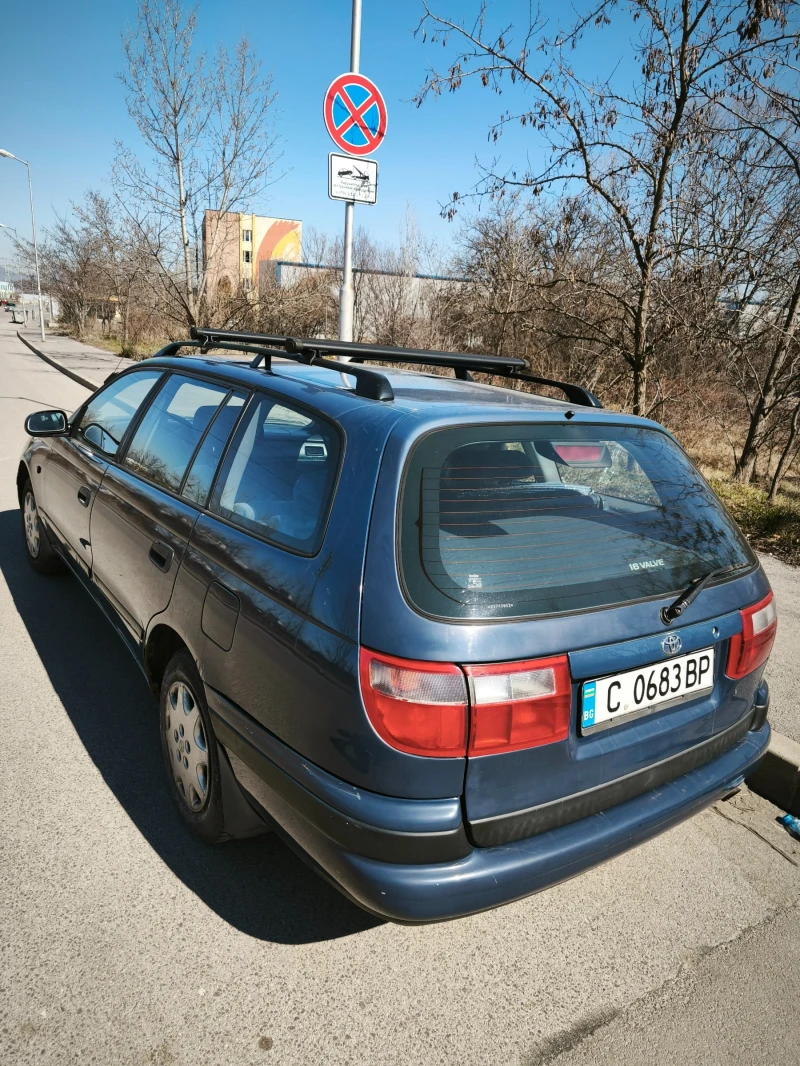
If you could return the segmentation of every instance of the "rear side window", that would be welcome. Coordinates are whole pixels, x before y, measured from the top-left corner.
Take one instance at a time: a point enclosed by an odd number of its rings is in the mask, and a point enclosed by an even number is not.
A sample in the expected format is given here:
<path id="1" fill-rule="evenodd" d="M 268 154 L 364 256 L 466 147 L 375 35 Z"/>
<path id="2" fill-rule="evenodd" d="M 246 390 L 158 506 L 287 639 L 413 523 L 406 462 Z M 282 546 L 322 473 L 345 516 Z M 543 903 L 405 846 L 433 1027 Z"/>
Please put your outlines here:
<path id="1" fill-rule="evenodd" d="M 247 394 L 235 391 L 230 395 L 225 403 L 217 412 L 210 425 L 193 461 L 182 490 L 182 495 L 201 506 L 205 505 L 216 470 L 228 439 L 242 410 Z"/>
<path id="2" fill-rule="evenodd" d="M 416 446 L 405 473 L 401 510 L 400 557 L 403 580 L 412 603 L 425 613 L 450 619 L 506 618 L 608 606 L 678 591 L 709 570 L 752 566 L 756 560 L 732 520 L 686 456 L 666 434 L 653 430 L 621 426 L 541 426 L 448 429 L 430 434 Z"/>
<path id="3" fill-rule="evenodd" d="M 142 370 L 118 378 L 95 396 L 86 407 L 78 423 L 76 435 L 96 447 L 107 455 L 114 456 L 130 423 L 140 407 L 162 375 L 162 371 Z"/>
<path id="4" fill-rule="evenodd" d="M 178 490 L 193 454 L 211 420 L 229 393 L 228 389 L 217 384 L 179 375 L 173 373 L 161 389 L 136 430 L 123 463 L 133 471 L 160 486 L 174 491 Z"/>
<path id="5" fill-rule="evenodd" d="M 214 490 L 211 509 L 233 522 L 278 544 L 309 554 L 318 549 L 328 512 L 338 469 L 341 450 L 339 434 L 333 425 L 304 411 L 277 402 L 265 394 L 256 394 L 242 418 Z"/>

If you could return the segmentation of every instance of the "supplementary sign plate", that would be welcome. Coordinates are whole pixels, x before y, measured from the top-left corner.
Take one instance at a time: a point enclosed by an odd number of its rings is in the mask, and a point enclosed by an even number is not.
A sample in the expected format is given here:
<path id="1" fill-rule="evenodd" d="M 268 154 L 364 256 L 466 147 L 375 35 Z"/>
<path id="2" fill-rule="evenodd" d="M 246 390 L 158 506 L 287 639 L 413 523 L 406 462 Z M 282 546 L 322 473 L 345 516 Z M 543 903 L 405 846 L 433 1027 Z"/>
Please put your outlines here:
<path id="1" fill-rule="evenodd" d="M 329 198 L 373 205 L 377 202 L 378 163 L 374 160 L 364 159 L 333 153 L 329 153 Z"/>

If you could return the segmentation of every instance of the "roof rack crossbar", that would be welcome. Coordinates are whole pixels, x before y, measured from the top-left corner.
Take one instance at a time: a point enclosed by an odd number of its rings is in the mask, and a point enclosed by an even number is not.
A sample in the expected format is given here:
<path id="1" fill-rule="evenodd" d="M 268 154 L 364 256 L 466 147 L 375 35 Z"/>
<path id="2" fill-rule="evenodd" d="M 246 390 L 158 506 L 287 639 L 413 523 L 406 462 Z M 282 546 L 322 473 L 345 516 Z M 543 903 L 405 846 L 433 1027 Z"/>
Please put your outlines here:
<path id="1" fill-rule="evenodd" d="M 192 336 L 212 345 L 219 338 L 235 346 L 259 344 L 280 349 L 290 358 L 326 367 L 357 377 L 356 393 L 369 396 L 372 390 L 383 395 L 372 398 L 393 398 L 391 386 L 379 370 L 355 365 L 366 358 L 391 363 L 408 363 L 416 365 L 450 367 L 460 380 L 470 380 L 469 371 L 561 389 L 569 402 L 581 406 L 599 408 L 603 406 L 598 397 L 583 386 L 530 374 L 525 360 L 517 357 L 431 351 L 357 342 L 311 338 L 305 339 L 240 331 L 215 330 L 193 327 Z M 349 360 L 348 369 L 344 370 L 341 362 L 333 363 L 323 357 L 327 356 L 342 356 Z M 381 378 L 385 385 L 367 384 L 366 374 Z"/>
<path id="2" fill-rule="evenodd" d="M 259 352 L 250 365 L 255 368 L 263 358 L 269 371 L 271 356 L 277 353 L 272 349 L 281 349 L 281 355 L 301 363 L 320 366 L 338 371 L 356 379 L 356 395 L 385 402 L 394 401 L 394 394 L 389 382 L 379 369 L 347 364 L 324 359 L 331 342 L 230 331 L 222 331 L 193 327 L 191 332 L 197 342 L 208 346 Z M 269 348 L 252 345 L 251 341 L 257 341 Z"/>

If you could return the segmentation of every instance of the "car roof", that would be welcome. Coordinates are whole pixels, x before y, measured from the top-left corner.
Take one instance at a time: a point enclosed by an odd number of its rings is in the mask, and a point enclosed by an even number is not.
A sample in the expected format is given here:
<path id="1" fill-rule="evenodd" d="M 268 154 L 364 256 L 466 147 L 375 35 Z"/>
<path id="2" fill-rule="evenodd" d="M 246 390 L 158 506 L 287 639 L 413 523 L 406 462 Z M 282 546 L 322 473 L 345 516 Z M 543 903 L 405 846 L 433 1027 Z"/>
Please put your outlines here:
<path id="1" fill-rule="evenodd" d="M 457 379 L 453 377 L 391 367 L 373 367 L 391 384 L 395 401 L 385 403 L 355 394 L 353 377 L 348 377 L 344 362 L 341 371 L 301 363 L 278 357 L 272 358 L 271 373 L 242 361 L 220 356 L 170 356 L 151 359 L 137 365 L 162 365 L 178 371 L 212 374 L 245 387 L 266 389 L 318 408 L 321 413 L 337 419 L 349 410 L 369 408 L 376 412 L 394 413 L 386 420 L 394 425 L 400 412 L 413 417 L 411 421 L 440 424 L 444 421 L 462 421 L 475 418 L 480 421 L 527 421 L 529 416 L 545 421 L 560 420 L 566 416 L 582 422 L 610 421 L 664 429 L 650 420 L 602 408 L 582 407 L 569 402 L 510 388 Z"/>

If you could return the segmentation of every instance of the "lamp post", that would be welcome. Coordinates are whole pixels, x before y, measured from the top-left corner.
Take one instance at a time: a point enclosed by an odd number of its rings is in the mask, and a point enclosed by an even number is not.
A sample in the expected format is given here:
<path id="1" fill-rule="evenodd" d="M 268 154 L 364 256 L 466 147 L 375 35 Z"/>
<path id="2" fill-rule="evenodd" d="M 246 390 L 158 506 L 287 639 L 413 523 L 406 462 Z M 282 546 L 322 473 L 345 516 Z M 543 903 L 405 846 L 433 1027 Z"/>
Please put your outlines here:
<path id="1" fill-rule="evenodd" d="M 0 149 L 0 156 L 18 161 L 26 166 L 28 174 L 29 192 L 32 226 L 38 299 L 39 311 L 40 337 L 43 342 L 45 341 L 45 336 L 41 287 L 39 266 L 38 251 L 31 177 L 30 166 L 28 162 L 3 149 Z"/>

